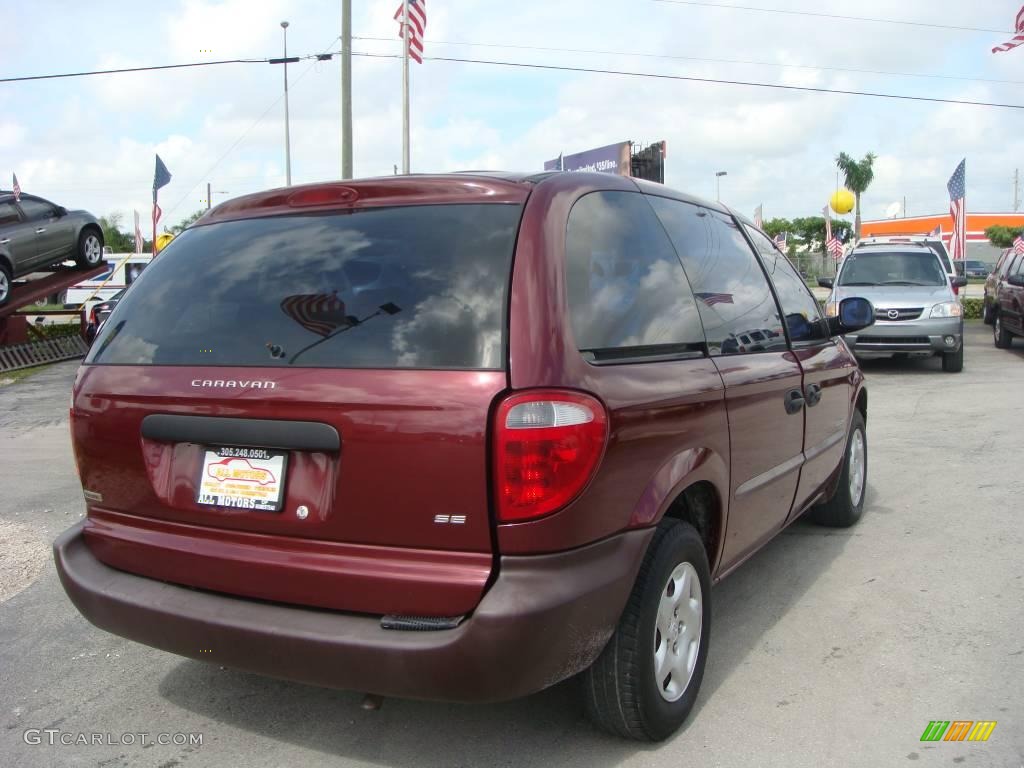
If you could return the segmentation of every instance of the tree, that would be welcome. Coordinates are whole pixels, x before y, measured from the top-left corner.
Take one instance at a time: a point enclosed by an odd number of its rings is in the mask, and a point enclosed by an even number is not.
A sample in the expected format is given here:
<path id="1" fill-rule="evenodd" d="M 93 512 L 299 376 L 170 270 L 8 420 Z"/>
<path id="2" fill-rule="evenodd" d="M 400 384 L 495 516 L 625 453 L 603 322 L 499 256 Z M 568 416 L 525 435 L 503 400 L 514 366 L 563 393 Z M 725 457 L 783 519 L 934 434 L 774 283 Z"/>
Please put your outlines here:
<path id="1" fill-rule="evenodd" d="M 1013 241 L 1017 236 L 1024 235 L 1024 228 L 1018 227 L 1009 227 L 1000 225 L 996 225 L 985 229 L 985 235 L 994 246 L 1001 248 L 1008 248 L 1013 245 Z"/>
<path id="2" fill-rule="evenodd" d="M 793 228 L 790 220 L 782 218 L 774 218 L 764 222 L 763 228 L 766 234 L 773 238 L 777 237 L 780 233 L 787 232 L 792 232 Z"/>
<path id="3" fill-rule="evenodd" d="M 845 176 L 845 186 L 855 195 L 855 234 L 859 239 L 861 230 L 861 195 L 870 186 L 874 175 L 873 166 L 876 156 L 872 153 L 866 154 L 862 160 L 857 161 L 842 151 L 836 158 L 837 167 Z"/>
<path id="4" fill-rule="evenodd" d="M 177 224 L 170 227 L 167 231 L 175 235 L 180 233 L 192 223 L 199 219 L 207 211 L 201 209 L 194 212 L 182 220 Z"/>
<path id="5" fill-rule="evenodd" d="M 107 215 L 99 217 L 98 221 L 103 233 L 104 245 L 109 246 L 114 253 L 128 253 L 135 251 L 134 236 L 123 232 L 120 228 L 123 218 L 123 214 L 117 210 Z"/>

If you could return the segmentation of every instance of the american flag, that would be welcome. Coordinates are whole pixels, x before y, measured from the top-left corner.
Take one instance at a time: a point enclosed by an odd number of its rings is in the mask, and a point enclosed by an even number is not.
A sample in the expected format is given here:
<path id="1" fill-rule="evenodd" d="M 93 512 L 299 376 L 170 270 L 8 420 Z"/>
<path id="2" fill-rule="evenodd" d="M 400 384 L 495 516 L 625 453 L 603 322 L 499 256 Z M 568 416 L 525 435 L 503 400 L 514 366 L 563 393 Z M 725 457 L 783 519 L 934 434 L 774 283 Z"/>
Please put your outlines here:
<path id="1" fill-rule="evenodd" d="M 345 313 L 345 305 L 337 296 L 337 292 L 329 294 L 302 294 L 287 296 L 280 304 L 282 311 L 305 329 L 325 338 L 339 328 L 356 325 L 359 321 Z"/>
<path id="2" fill-rule="evenodd" d="M 949 248 L 950 256 L 953 260 L 961 260 L 966 258 L 966 215 L 965 192 L 965 158 L 958 166 L 947 184 L 950 197 L 950 210 L 953 221 L 953 232 L 951 236 Z"/>
<path id="3" fill-rule="evenodd" d="M 408 49 L 409 57 L 422 65 L 423 43 L 427 20 L 425 4 L 427 0 L 408 0 L 409 15 L 408 22 L 409 28 Z M 400 3 L 393 18 L 399 22 L 399 37 L 404 37 L 403 28 L 404 3 Z"/>
<path id="4" fill-rule="evenodd" d="M 138 211 L 134 209 L 134 219 L 135 231 L 134 235 L 135 239 L 135 251 L 138 255 L 142 253 L 144 242 L 140 224 L 140 216 Z"/>
<path id="5" fill-rule="evenodd" d="M 734 304 L 733 295 L 729 293 L 702 292 L 694 294 L 700 299 L 709 306 L 713 306 L 721 303 Z"/>
<path id="6" fill-rule="evenodd" d="M 1024 237 L 1018 235 L 1013 242 L 1013 248 L 1015 254 L 1024 254 Z"/>
<path id="7" fill-rule="evenodd" d="M 781 232 L 774 238 L 774 242 L 777 247 L 782 250 L 785 250 L 787 242 L 787 232 Z"/>
<path id="8" fill-rule="evenodd" d="M 759 205 L 755 210 L 753 220 L 754 225 L 759 229 L 763 228 L 763 215 L 762 211 L 763 205 Z"/>
<path id="9" fill-rule="evenodd" d="M 837 237 L 833 235 L 831 227 L 831 218 L 828 206 L 824 206 L 823 213 L 826 233 L 825 244 L 827 252 L 832 256 L 834 260 L 838 261 L 842 254 L 843 247 L 841 242 Z"/>
<path id="10" fill-rule="evenodd" d="M 21 192 L 21 188 L 19 184 L 17 179 L 16 174 L 12 174 L 13 180 L 12 190 L 15 201 L 20 201 Z"/>
<path id="11" fill-rule="evenodd" d="M 1011 50 L 1016 47 L 1024 44 L 1024 7 L 1022 7 L 1016 16 L 1014 28 L 1017 34 L 1009 41 L 1000 45 L 996 46 L 992 48 L 992 53 L 1005 52 Z"/>

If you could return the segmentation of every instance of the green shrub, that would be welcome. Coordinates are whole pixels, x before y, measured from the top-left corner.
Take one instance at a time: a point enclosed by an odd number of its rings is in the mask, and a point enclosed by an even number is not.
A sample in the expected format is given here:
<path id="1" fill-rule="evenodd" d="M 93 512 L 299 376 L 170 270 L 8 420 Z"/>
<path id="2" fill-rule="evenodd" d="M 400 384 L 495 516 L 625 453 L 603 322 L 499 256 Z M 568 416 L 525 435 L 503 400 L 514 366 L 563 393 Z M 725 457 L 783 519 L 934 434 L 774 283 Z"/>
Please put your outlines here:
<path id="1" fill-rule="evenodd" d="M 965 319 L 980 319 L 982 316 L 983 302 L 983 298 L 964 298 L 962 301 Z"/>
<path id="2" fill-rule="evenodd" d="M 75 336 L 79 334 L 79 323 L 75 323 L 40 325 L 29 325 L 29 334 L 32 340 L 40 340 Z"/>

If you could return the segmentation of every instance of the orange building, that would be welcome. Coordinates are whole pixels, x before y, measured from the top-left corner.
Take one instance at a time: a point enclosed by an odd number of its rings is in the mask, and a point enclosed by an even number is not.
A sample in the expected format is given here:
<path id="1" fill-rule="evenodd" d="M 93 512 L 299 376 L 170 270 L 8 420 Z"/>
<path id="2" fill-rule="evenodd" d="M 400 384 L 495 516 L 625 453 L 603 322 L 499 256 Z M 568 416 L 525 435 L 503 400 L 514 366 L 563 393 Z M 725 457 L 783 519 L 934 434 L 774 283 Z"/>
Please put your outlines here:
<path id="1" fill-rule="evenodd" d="M 939 229 L 943 240 L 948 243 L 953 227 L 952 216 L 948 212 L 933 215 L 866 221 L 862 221 L 862 236 L 909 235 L 929 234 Z M 1024 213 L 968 213 L 966 225 L 968 246 L 967 251 L 967 258 L 993 262 L 997 259 L 1000 251 L 987 240 L 984 233 L 985 229 L 992 226 L 1024 227 Z"/>

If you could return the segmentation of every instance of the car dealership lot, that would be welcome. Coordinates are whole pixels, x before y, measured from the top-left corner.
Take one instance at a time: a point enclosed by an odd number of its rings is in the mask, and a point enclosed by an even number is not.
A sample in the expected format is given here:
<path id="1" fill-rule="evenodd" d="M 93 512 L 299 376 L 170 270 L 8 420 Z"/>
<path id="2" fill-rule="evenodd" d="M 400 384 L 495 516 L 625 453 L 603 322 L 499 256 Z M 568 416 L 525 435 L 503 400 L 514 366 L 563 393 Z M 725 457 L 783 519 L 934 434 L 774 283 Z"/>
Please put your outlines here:
<path id="1" fill-rule="evenodd" d="M 16 385 L 0 388 L 0 458 L 5 480 L 0 515 L 0 752 L 4 765 L 369 765 L 400 766 L 569 765 L 607 767 L 618 765 L 889 765 L 903 763 L 1017 766 L 1024 762 L 1024 645 L 1019 626 L 1024 607 L 1024 532 L 1018 515 L 1024 482 L 1013 468 L 1024 420 L 1018 401 L 1024 378 L 1024 340 L 1009 351 L 994 350 L 989 327 L 968 323 L 965 371 L 944 375 L 939 360 L 867 361 L 869 480 L 864 519 L 853 529 L 836 531 L 798 522 L 715 589 L 711 652 L 703 687 L 692 717 L 677 736 L 660 745 L 635 745 L 602 735 L 585 722 L 569 682 L 525 700 L 485 707 L 388 700 L 378 712 L 360 710 L 361 695 L 274 681 L 168 655 L 108 635 L 88 624 L 66 599 L 49 558 L 48 542 L 80 516 L 82 503 L 69 445 L 66 416 L 75 363 L 58 364 Z M 988 743 L 923 743 L 918 740 L 930 720 L 998 720 Z M 26 744 L 27 728 L 102 735 L 102 742 L 135 739 L 133 744 L 62 745 Z M 203 734 L 203 745 L 141 745 L 139 734 Z"/>

